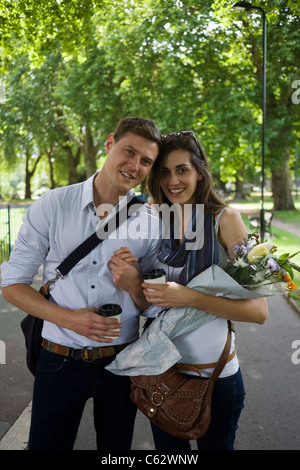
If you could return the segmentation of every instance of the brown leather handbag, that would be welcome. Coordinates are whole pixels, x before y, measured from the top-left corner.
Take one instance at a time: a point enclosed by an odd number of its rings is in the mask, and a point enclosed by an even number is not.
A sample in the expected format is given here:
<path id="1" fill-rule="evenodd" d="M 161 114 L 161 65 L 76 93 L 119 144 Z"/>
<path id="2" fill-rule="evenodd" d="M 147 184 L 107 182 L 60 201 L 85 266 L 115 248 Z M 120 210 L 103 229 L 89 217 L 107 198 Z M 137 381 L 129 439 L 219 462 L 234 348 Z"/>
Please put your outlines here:
<path id="1" fill-rule="evenodd" d="M 131 377 L 131 398 L 141 412 L 150 419 L 151 422 L 166 432 L 177 437 L 190 440 L 197 439 L 204 436 L 210 424 L 211 418 L 211 403 L 214 384 L 228 361 L 231 344 L 231 335 L 234 330 L 232 323 L 228 320 L 228 334 L 226 344 L 210 378 L 203 378 L 198 370 L 200 377 L 188 376 L 181 373 L 178 369 L 195 370 L 198 368 L 194 365 L 176 364 L 160 375 L 143 375 Z"/>

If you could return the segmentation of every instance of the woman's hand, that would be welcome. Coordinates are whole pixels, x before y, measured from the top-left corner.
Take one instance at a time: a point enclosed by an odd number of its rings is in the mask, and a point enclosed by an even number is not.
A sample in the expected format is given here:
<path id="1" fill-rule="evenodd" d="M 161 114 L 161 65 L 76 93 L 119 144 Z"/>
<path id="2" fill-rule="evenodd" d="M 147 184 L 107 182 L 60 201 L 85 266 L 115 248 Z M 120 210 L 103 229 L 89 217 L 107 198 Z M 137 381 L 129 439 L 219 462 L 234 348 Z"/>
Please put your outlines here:
<path id="1" fill-rule="evenodd" d="M 139 269 L 138 260 L 131 252 L 129 248 L 127 247 L 122 247 L 120 248 L 114 252 L 114 256 L 116 256 L 120 259 L 128 263 L 133 264 Z"/>
<path id="2" fill-rule="evenodd" d="M 144 294 L 148 302 L 155 305 L 168 308 L 173 307 L 184 307 L 189 305 L 189 300 L 191 292 L 190 288 L 183 286 L 174 282 L 168 282 L 164 284 L 155 284 L 143 282 L 142 285 Z"/>
<path id="3" fill-rule="evenodd" d="M 114 254 L 111 259 L 109 264 L 113 277 L 113 283 L 123 290 L 133 295 L 141 292 L 141 284 L 142 280 L 138 263 L 135 261 L 128 262 L 118 256 Z"/>
<path id="4" fill-rule="evenodd" d="M 141 283 L 142 279 L 140 274 L 140 270 L 138 260 L 131 252 L 128 247 L 122 247 L 115 251 L 111 259 L 109 266 L 111 270 L 113 277 L 113 281 L 115 285 L 116 285 L 125 291 L 130 293 L 133 295 L 139 293 L 141 290 Z"/>
<path id="5" fill-rule="evenodd" d="M 146 299 L 145 299 L 141 285 L 142 281 L 138 260 L 130 251 L 127 247 L 122 247 L 115 251 L 109 264 L 113 277 L 114 284 L 130 294 L 133 300 L 141 312 L 150 307 Z"/>

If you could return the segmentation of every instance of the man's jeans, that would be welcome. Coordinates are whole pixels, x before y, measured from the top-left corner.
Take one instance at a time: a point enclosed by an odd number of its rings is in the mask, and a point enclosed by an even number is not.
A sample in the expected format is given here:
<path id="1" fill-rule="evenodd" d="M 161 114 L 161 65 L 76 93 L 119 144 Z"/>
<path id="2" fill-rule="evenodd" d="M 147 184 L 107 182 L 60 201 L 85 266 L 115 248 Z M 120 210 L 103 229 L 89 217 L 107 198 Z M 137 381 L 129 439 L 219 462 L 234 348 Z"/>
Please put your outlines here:
<path id="1" fill-rule="evenodd" d="M 81 359 L 77 360 L 50 352 L 41 348 L 40 356 L 36 374 L 33 397 L 32 416 L 28 450 L 72 450 L 86 401 L 92 397 L 94 401 L 94 422 L 89 424 L 95 426 L 97 437 L 97 449 L 102 451 L 113 450 L 130 450 L 136 412 L 135 406 L 130 399 L 130 377 L 118 376 L 104 369 L 116 356 L 101 359 L 91 362 L 86 362 Z"/>
<path id="2" fill-rule="evenodd" d="M 206 434 L 201 438 L 197 440 L 197 444 L 198 450 L 234 450 L 234 442 L 239 419 L 244 403 L 245 392 L 243 382 L 242 375 L 239 369 L 237 373 L 229 377 L 219 378 L 215 383 L 212 399 L 211 420 L 210 426 Z M 156 448 L 158 450 L 188 451 L 191 447 L 189 441 L 177 438 L 161 430 L 154 425 L 151 425 Z"/>

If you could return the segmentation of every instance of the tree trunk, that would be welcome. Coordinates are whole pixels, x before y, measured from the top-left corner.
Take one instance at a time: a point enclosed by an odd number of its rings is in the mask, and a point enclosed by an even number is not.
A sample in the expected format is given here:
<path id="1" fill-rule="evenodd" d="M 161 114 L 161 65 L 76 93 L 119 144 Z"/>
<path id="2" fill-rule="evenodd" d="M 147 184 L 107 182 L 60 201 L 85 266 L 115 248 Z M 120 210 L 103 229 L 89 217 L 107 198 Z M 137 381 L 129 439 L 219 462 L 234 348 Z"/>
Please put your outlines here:
<path id="1" fill-rule="evenodd" d="M 26 158 L 25 169 L 25 199 L 31 199 L 32 194 L 31 191 L 31 179 L 33 176 L 37 167 L 38 163 L 43 155 L 40 154 L 35 161 L 34 166 L 32 170 L 29 169 L 29 160 L 31 156 L 31 154 L 30 150 L 26 149 L 25 158 Z"/>
<path id="2" fill-rule="evenodd" d="M 25 184 L 25 199 L 31 199 L 31 178 L 30 173 L 26 171 Z"/>
<path id="3" fill-rule="evenodd" d="M 77 166 L 79 165 L 80 160 L 81 148 L 79 144 L 75 146 L 71 144 L 73 140 L 71 135 L 68 131 L 64 126 L 60 125 L 60 129 L 62 132 L 63 139 L 65 143 L 64 144 L 60 144 L 63 149 L 67 155 L 68 177 L 68 183 L 69 185 L 78 183 L 82 179 L 77 170 Z M 74 156 L 73 150 L 74 146 L 76 149 Z"/>
<path id="4" fill-rule="evenodd" d="M 77 171 L 77 166 L 79 163 L 80 155 L 81 151 L 82 150 L 78 149 L 74 157 L 73 153 L 72 148 L 68 145 L 63 146 L 63 147 L 67 154 L 68 168 L 69 175 L 68 180 L 69 178 L 69 183 L 67 184 L 75 184 L 79 182 L 80 180 L 80 176 Z"/>
<path id="5" fill-rule="evenodd" d="M 287 160 L 283 163 L 281 168 L 273 169 L 272 172 L 272 190 L 273 194 L 274 204 L 273 211 L 286 210 L 296 210 L 293 202 L 290 177 L 288 169 L 288 157 Z"/>
<path id="6" fill-rule="evenodd" d="M 87 122 L 85 124 L 85 130 L 84 153 L 85 159 L 86 177 L 88 178 L 93 175 L 96 171 L 97 170 L 96 161 L 99 148 L 99 144 L 94 145 L 93 138 L 90 127 L 89 126 Z"/>
<path id="7" fill-rule="evenodd" d="M 244 182 L 237 177 L 236 178 L 235 186 L 236 188 L 235 198 L 238 199 L 245 199 L 244 184 Z"/>

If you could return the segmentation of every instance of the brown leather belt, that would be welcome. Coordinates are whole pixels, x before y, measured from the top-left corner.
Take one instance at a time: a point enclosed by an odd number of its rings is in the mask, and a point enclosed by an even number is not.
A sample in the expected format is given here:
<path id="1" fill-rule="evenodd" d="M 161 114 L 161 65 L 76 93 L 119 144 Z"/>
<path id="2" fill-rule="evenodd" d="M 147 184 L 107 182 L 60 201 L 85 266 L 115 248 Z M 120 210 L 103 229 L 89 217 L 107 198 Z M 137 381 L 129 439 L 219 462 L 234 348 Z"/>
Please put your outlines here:
<path id="1" fill-rule="evenodd" d="M 85 348 L 81 349 L 75 349 L 60 345 L 49 341 L 45 339 L 42 339 L 42 347 L 47 350 L 60 355 L 71 357 L 77 360 L 82 359 L 87 362 L 102 358 L 111 356 L 115 355 L 126 347 L 129 344 L 125 344 L 113 346 L 101 347 L 90 349 Z"/>
<path id="2" fill-rule="evenodd" d="M 201 376 L 201 370 L 215 368 L 217 364 L 217 362 L 204 364 L 188 364 L 177 362 L 179 363 L 175 364 L 178 370 L 183 371 L 191 371 L 195 372 Z M 232 353 L 229 356 L 226 363 L 230 362 L 234 357 L 236 354 L 236 349 L 234 349 Z"/>

